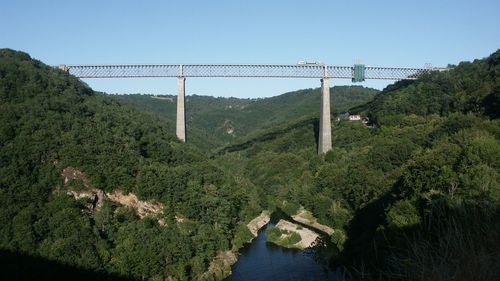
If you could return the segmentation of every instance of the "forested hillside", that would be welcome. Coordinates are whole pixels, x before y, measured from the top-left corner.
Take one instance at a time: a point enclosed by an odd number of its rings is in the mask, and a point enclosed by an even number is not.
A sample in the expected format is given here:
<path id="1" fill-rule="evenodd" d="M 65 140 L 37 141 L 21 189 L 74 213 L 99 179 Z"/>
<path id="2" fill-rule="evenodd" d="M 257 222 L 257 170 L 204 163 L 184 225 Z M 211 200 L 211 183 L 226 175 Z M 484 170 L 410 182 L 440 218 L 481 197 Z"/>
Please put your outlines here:
<path id="1" fill-rule="evenodd" d="M 458 112 L 466 114 L 482 115 L 497 119 L 500 115 L 500 86 L 498 82 L 500 55 L 498 51 L 487 58 L 468 62 L 463 62 L 456 66 L 449 66 L 453 70 L 421 76 L 417 81 L 402 81 L 390 86 L 386 89 L 372 101 L 356 108 L 352 111 L 370 113 L 379 123 L 396 123 L 401 116 L 412 114 L 423 116 L 434 114 L 445 116 Z"/>
<path id="2" fill-rule="evenodd" d="M 172 119 L 175 112 L 175 98 L 159 100 L 149 96 L 111 96 L 95 92 L 67 73 L 51 68 L 21 52 L 0 49 L 0 249 L 2 256 L 21 255 L 46 261 L 46 265 L 57 264 L 139 280 L 189 280 L 214 277 L 205 273 L 219 250 L 237 250 L 251 235 L 245 224 L 263 210 L 282 210 L 291 216 L 302 206 L 311 211 L 320 222 L 336 229 L 330 239 L 341 251 L 331 262 L 346 269 L 352 280 L 499 280 L 500 186 L 499 51 L 485 59 L 462 63 L 448 71 L 429 74 L 415 81 L 395 83 L 381 92 L 359 87 L 333 87 L 332 111 L 362 112 L 372 117 L 373 124 L 350 121 L 332 122 L 333 149 L 324 156 L 316 153 L 319 103 L 319 90 L 304 90 L 269 99 L 255 100 L 223 99 L 192 96 L 188 102 L 188 118 L 197 141 L 187 144 L 176 141 Z M 132 208 L 111 199 L 117 191 L 136 194 L 141 201 L 164 208 L 154 216 L 142 216 Z M 102 203 L 99 198 L 80 196 L 86 192 L 110 194 Z M 200 150 L 213 150 L 216 145 L 222 145 L 209 160 Z M 228 124 L 234 127 L 234 137 L 227 133 Z M 360 101 L 374 97 L 373 101 L 359 106 Z M 214 111 L 201 110 L 203 104 Z"/>
<path id="3" fill-rule="evenodd" d="M 500 128 L 498 95 L 500 66 L 497 52 L 490 57 L 470 63 L 463 63 L 448 72 L 434 73 L 412 82 L 399 82 L 382 91 L 374 101 L 351 111 L 361 111 L 375 118 L 375 126 L 369 127 L 357 122 L 344 121 L 332 124 L 333 150 L 323 158 L 315 155 L 315 129 L 318 120 L 313 119 L 282 126 L 279 133 L 269 133 L 223 150 L 230 152 L 221 158 L 225 161 L 244 162 L 244 167 L 237 167 L 256 185 L 264 188 L 266 198 L 292 215 L 302 205 L 311 210 L 322 223 L 335 227 L 336 231 L 331 238 L 341 250 L 341 256 L 335 259 L 336 264 L 347 266 L 355 279 L 372 280 L 496 280 L 500 277 L 498 252 L 500 243 Z M 455 89 L 446 89 L 450 85 L 455 85 Z M 461 100 L 460 104 L 451 102 Z"/>
<path id="4" fill-rule="evenodd" d="M 94 271 L 112 273 L 132 278 L 161 280 L 168 276 L 177 280 L 192 279 L 203 274 L 218 250 L 230 249 L 238 222 L 253 213 L 251 208 L 255 206 L 251 193 L 233 179 L 189 146 L 176 141 L 172 124 L 147 113 L 122 105 L 108 96 L 94 92 L 75 77 L 30 58 L 27 54 L 6 49 L 0 49 L 0 206 L 0 249 Z M 68 194 L 68 188 L 83 194 L 86 183 L 104 192 L 120 191 L 126 194 L 131 191 L 142 199 L 154 199 L 164 205 L 164 211 L 156 217 L 140 219 L 133 210 L 107 200 L 101 208 L 87 209 L 93 198 L 76 200 Z M 80 172 L 87 178 L 66 183 L 61 175 L 68 166 Z M 156 220 L 164 221 L 161 226 Z"/>
<path id="5" fill-rule="evenodd" d="M 188 136 L 192 143 L 204 150 L 211 149 L 235 143 L 243 139 L 258 135 L 263 132 L 268 131 L 285 123 L 299 119 L 305 119 L 318 116 L 320 107 L 320 88 L 315 89 L 307 89 L 283 94 L 272 98 L 256 99 L 221 98 L 194 95 L 186 97 L 186 112 Z M 151 96 L 138 94 L 136 95 L 113 95 L 112 97 L 141 109 L 153 112 L 168 120 L 175 121 L 176 107 L 176 96 Z M 359 86 L 337 86 L 330 89 L 331 96 L 332 112 L 334 116 L 354 106 L 360 105 L 372 100 L 378 91 L 374 89 L 366 88 Z"/>

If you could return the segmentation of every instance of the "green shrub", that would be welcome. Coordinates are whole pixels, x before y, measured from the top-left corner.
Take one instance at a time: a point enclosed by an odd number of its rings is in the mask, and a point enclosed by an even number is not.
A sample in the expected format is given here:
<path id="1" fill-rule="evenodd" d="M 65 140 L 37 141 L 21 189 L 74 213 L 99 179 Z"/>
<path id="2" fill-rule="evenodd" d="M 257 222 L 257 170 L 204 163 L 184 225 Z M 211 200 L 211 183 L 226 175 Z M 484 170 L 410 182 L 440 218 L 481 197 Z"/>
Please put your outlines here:
<path id="1" fill-rule="evenodd" d="M 301 237 L 298 233 L 294 232 L 287 238 L 289 239 L 289 243 L 292 245 L 297 243 L 301 241 Z"/>
<path id="2" fill-rule="evenodd" d="M 276 227 L 270 227 L 270 228 L 266 230 L 267 240 L 268 241 L 273 242 L 277 242 L 281 236 L 281 234 L 282 234 L 280 229 Z"/>
<path id="3" fill-rule="evenodd" d="M 336 229 L 334 233 L 331 236 L 331 241 L 337 246 L 339 250 L 341 250 L 345 247 L 344 246 L 345 241 L 346 243 L 347 237 L 345 233 L 342 229 Z"/>
<path id="4" fill-rule="evenodd" d="M 245 224 L 239 224 L 237 227 L 233 241 L 233 249 L 236 250 L 240 248 L 246 243 L 250 241 L 253 237 L 253 235 Z"/>
<path id="5" fill-rule="evenodd" d="M 352 217 L 352 215 L 349 209 L 345 208 L 339 201 L 334 201 L 333 203 L 328 210 L 328 215 L 332 224 L 333 228 L 341 228 L 345 226 L 349 221 Z"/>
<path id="6" fill-rule="evenodd" d="M 287 201 L 284 201 L 282 205 L 282 209 L 287 215 L 292 216 L 296 214 L 297 214 L 298 210 L 300 209 L 300 205 L 296 203 Z"/>

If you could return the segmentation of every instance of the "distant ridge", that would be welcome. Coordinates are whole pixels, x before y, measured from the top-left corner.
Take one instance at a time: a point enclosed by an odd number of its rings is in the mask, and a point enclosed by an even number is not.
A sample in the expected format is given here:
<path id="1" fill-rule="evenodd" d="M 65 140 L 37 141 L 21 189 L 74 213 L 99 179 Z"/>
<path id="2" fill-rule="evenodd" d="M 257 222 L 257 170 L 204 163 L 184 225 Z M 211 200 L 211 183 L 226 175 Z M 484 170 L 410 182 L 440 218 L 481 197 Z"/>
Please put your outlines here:
<path id="1" fill-rule="evenodd" d="M 307 118 L 313 118 L 319 115 L 320 96 L 319 89 L 305 89 L 283 94 L 276 97 L 257 99 L 219 98 L 194 95 L 186 97 L 188 133 L 192 135 L 191 141 L 197 146 L 206 151 L 207 146 L 212 150 L 238 142 L 251 136 L 259 134 L 279 125 L 291 123 Z M 377 94 L 378 90 L 356 86 L 336 86 L 331 89 L 332 111 L 334 115 L 347 110 L 351 107 L 368 102 Z M 112 97 L 141 109 L 151 111 L 168 120 L 175 120 L 175 103 L 168 100 L 160 100 L 153 96 L 137 95 L 113 95 Z M 161 97 L 170 98 L 175 101 L 175 96 Z"/>

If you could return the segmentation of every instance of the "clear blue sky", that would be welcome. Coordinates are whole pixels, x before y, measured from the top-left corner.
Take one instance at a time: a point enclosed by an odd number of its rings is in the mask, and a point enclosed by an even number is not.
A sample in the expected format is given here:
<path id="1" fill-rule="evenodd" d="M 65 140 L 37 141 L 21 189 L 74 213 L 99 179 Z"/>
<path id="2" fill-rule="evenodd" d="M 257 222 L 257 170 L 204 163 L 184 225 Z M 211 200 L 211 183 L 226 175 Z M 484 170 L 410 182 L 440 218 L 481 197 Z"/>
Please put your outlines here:
<path id="1" fill-rule="evenodd" d="M 94 0 L 76 1 L 0 0 L 0 46 L 28 52 L 31 56 L 51 65 L 66 64 L 159 63 L 268 63 L 293 64 L 301 60 L 321 61 L 328 64 L 352 65 L 357 59 L 368 65 L 397 66 L 423 66 L 426 62 L 438 67 L 484 57 L 500 48 L 500 0 L 434 0 L 406 1 L 402 0 L 368 1 L 261 0 L 161 1 Z M 274 96 L 294 89 L 319 87 L 320 83 L 314 79 L 202 79 L 192 78 L 187 80 L 187 93 L 218 96 L 255 97 Z M 94 89 L 113 93 L 129 93 L 176 94 L 176 78 L 158 79 L 85 79 Z M 370 81 L 361 84 L 381 89 L 387 82 Z M 334 80 L 333 85 L 351 84 L 345 80 Z"/>

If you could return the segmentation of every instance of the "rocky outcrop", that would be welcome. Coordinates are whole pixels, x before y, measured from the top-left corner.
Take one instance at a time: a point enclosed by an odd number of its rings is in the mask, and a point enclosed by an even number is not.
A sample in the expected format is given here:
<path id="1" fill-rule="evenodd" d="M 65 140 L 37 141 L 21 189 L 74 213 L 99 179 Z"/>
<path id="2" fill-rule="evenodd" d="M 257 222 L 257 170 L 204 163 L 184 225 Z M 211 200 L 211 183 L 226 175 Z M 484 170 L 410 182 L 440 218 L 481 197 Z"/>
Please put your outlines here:
<path id="1" fill-rule="evenodd" d="M 308 248 L 314 246 L 315 242 L 319 237 L 320 236 L 316 233 L 306 228 L 303 228 L 298 225 L 285 220 L 280 220 L 275 226 L 284 232 L 288 233 L 292 233 L 294 232 L 300 235 L 301 239 L 301 240 L 292 246 L 295 248 L 303 249 Z"/>
<path id="2" fill-rule="evenodd" d="M 255 237 L 257 237 L 258 233 L 258 231 L 270 221 L 270 212 L 266 210 L 264 210 L 259 216 L 255 218 L 247 224 L 247 226 L 250 231 L 253 235 Z"/>
<path id="3" fill-rule="evenodd" d="M 203 274 L 199 279 L 202 280 L 208 280 L 219 279 L 228 276 L 231 272 L 231 266 L 238 260 L 236 255 L 233 251 L 227 250 L 229 251 L 219 251 L 216 257 L 212 261 L 209 266 L 208 271 Z"/>
<path id="4" fill-rule="evenodd" d="M 233 122 L 230 120 L 225 120 L 225 121 L 223 125 L 223 126 L 225 130 L 228 135 L 233 135 L 235 130 L 235 128 Z"/>
<path id="5" fill-rule="evenodd" d="M 131 193 L 125 194 L 118 190 L 114 190 L 114 191 L 110 193 L 106 193 L 106 197 L 111 201 L 121 204 L 121 205 L 133 208 L 138 216 L 141 218 L 148 216 L 153 216 L 159 214 L 163 212 L 163 206 L 161 203 L 149 201 L 145 201 L 139 200 L 135 194 Z"/>
<path id="6" fill-rule="evenodd" d="M 107 193 L 93 186 L 84 173 L 77 169 L 72 167 L 68 167 L 63 170 L 61 175 L 64 179 L 64 189 L 66 193 L 78 200 L 84 198 L 88 199 L 89 203 L 86 208 L 92 212 L 101 208 L 106 200 L 134 209 L 138 217 L 141 218 L 148 216 L 152 217 L 163 213 L 164 206 L 159 202 L 139 200 L 135 194 L 131 193 L 126 194 L 119 190 L 114 190 L 113 192 Z M 70 185 L 71 181 L 75 181 L 79 184 L 80 188 L 75 188 Z M 165 221 L 162 219 L 158 220 L 160 225 L 165 225 Z"/>
<path id="7" fill-rule="evenodd" d="M 68 167 L 63 170 L 61 175 L 64 179 L 64 187 L 66 191 L 66 194 L 70 195 L 76 199 L 80 199 L 85 198 L 89 199 L 90 203 L 86 206 L 88 210 L 93 211 L 102 207 L 104 203 L 106 197 L 105 193 L 101 190 L 94 187 L 90 182 L 85 174 L 79 170 L 72 167 Z M 71 181 L 76 181 L 83 186 L 77 190 L 71 187 L 70 184 Z"/>

